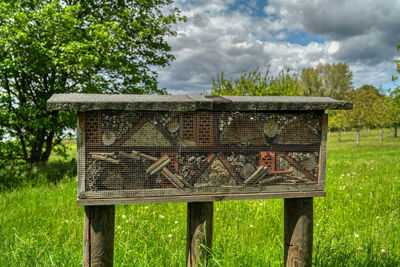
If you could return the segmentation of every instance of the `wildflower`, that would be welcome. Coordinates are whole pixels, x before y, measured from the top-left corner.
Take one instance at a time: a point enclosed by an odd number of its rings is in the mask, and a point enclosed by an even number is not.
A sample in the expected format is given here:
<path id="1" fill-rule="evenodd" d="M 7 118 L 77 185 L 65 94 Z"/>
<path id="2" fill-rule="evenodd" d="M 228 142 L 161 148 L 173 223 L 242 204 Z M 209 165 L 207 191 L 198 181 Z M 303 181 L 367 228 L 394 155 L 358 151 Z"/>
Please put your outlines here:
<path id="1" fill-rule="evenodd" d="M 68 223 L 70 221 L 66 220 L 65 219 L 65 223 Z"/>
<path id="2" fill-rule="evenodd" d="M 355 238 L 359 238 L 361 236 L 359 234 L 355 233 L 354 234 Z"/>
<path id="3" fill-rule="evenodd" d="M 253 225 L 251 223 L 249 227 L 252 228 L 253 228 Z"/>
<path id="4" fill-rule="evenodd" d="M 117 229 L 120 229 L 121 227 L 122 226 L 117 226 Z"/>
<path id="5" fill-rule="evenodd" d="M 125 219 L 126 217 L 126 215 L 122 215 L 122 218 Z"/>
<path id="6" fill-rule="evenodd" d="M 164 219 L 162 218 L 166 218 L 162 215 L 159 215 L 159 218 Z"/>
<path id="7" fill-rule="evenodd" d="M 176 224 L 178 224 L 178 221 L 173 222 Z"/>
<path id="8" fill-rule="evenodd" d="M 383 250 L 382 248 L 381 253 L 386 253 L 387 252 L 384 248 Z"/>
<path id="9" fill-rule="evenodd" d="M 148 209 L 148 206 L 145 206 L 144 209 Z"/>
<path id="10" fill-rule="evenodd" d="M 172 234 L 169 234 L 168 237 L 171 238 L 172 238 Z"/>

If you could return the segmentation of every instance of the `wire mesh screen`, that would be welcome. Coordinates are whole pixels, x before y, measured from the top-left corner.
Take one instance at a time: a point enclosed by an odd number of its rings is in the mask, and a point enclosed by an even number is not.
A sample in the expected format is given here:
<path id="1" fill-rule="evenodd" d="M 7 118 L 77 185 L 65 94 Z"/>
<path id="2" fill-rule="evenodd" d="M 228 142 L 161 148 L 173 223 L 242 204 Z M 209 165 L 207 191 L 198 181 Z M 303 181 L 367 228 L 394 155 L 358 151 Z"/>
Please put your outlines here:
<path id="1" fill-rule="evenodd" d="M 198 111 L 194 112 L 114 111 L 104 110 L 86 112 L 82 118 L 84 127 L 83 142 L 79 142 L 84 148 L 84 159 L 79 159 L 82 171 L 78 177 L 81 186 L 78 190 L 78 196 L 86 198 L 191 195 L 196 194 L 244 193 L 273 191 L 280 186 L 309 185 L 318 185 L 322 114 L 318 112 L 277 113 L 253 112 L 218 112 Z"/>

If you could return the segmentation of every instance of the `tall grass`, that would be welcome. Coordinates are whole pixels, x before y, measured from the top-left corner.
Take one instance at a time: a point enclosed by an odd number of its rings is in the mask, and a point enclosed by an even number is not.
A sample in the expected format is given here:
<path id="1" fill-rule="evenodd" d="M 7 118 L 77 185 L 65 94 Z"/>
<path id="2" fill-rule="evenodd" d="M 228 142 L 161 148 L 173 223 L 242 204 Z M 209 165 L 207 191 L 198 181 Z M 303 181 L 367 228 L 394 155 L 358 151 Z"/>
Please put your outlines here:
<path id="1" fill-rule="evenodd" d="M 326 188 L 327 194 L 326 198 L 314 198 L 314 232 L 313 263 L 317 266 L 400 266 L 400 138 L 394 139 L 387 131 L 383 144 L 379 142 L 378 132 L 363 132 L 359 149 L 354 147 L 354 132 L 342 133 L 342 142 L 338 142 L 336 133 L 332 133 L 328 141 L 327 183 Z M 76 177 L 67 173 L 57 182 L 40 182 L 3 191 L 0 196 L 0 266 L 77 266 L 81 263 L 82 240 L 83 208 L 75 206 L 76 194 Z M 281 266 L 283 262 L 283 200 L 261 200 L 214 202 L 214 230 L 212 258 L 208 266 Z M 116 207 L 115 266 L 185 266 L 186 218 L 186 203 L 171 203 L 165 204 L 122 205 Z"/>

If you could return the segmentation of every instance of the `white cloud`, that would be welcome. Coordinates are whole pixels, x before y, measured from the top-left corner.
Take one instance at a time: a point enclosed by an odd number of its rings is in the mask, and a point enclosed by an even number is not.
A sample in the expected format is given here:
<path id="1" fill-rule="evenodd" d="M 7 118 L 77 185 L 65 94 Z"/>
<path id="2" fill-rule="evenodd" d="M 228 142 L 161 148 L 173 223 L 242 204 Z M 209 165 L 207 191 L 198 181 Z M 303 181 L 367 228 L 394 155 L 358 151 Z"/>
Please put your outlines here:
<path id="1" fill-rule="evenodd" d="M 302 68 L 313 66 L 319 63 L 347 62 L 354 73 L 354 85 L 358 86 L 368 83 L 375 85 L 389 80 L 393 72 L 393 60 L 396 54 L 395 48 L 400 34 L 400 20 L 396 18 L 400 11 L 400 4 L 395 1 L 324 1 L 308 0 L 304 1 L 286 0 L 269 0 L 269 5 L 259 10 L 259 5 L 253 0 L 246 6 L 235 4 L 234 0 L 226 1 L 219 0 L 210 2 L 203 0 L 199 1 L 178 1 L 177 4 L 188 18 L 188 22 L 177 25 L 178 36 L 169 38 L 176 60 L 167 68 L 159 70 L 160 86 L 166 87 L 170 93 L 189 94 L 196 94 L 210 88 L 212 77 L 223 71 L 227 77 L 238 75 L 244 70 L 253 69 L 258 66 L 263 70 L 270 64 L 272 72 L 287 68 L 299 73 Z M 303 45 L 288 42 L 293 34 L 305 33 L 322 37 L 326 42 L 307 42 Z"/>

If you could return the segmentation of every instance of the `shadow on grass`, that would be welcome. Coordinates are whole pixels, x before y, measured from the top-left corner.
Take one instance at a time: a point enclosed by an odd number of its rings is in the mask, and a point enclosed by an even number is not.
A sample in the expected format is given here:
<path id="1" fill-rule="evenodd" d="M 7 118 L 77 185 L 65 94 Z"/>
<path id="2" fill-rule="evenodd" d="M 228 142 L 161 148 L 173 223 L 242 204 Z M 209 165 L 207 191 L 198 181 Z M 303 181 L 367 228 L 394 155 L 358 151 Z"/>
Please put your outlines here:
<path id="1" fill-rule="evenodd" d="M 362 248 L 352 249 L 344 244 L 337 248 L 328 248 L 328 247 L 317 249 L 316 253 L 313 260 L 313 266 L 366 266 L 370 267 L 381 266 L 400 266 L 400 258 L 391 255 L 390 251 L 386 251 L 378 250 L 371 245 L 366 248 Z"/>
<path id="2" fill-rule="evenodd" d="M 71 160 L 57 160 L 49 162 L 36 165 L 32 167 L 28 167 L 27 165 L 22 163 L 18 163 L 11 168 L 5 169 L 5 168 L 0 170 L 0 191 L 6 191 L 15 189 L 20 187 L 33 186 L 47 184 L 55 184 L 64 178 L 69 177 L 75 177 L 77 170 L 76 161 L 73 157 Z"/>

